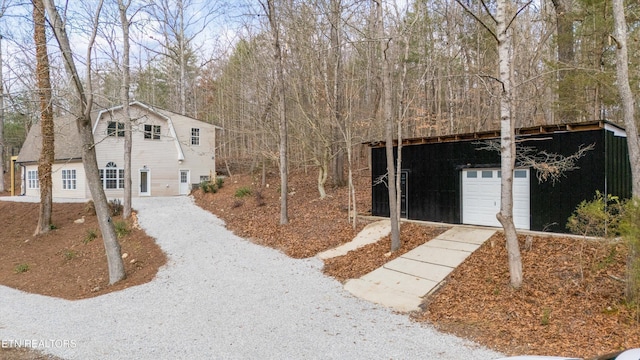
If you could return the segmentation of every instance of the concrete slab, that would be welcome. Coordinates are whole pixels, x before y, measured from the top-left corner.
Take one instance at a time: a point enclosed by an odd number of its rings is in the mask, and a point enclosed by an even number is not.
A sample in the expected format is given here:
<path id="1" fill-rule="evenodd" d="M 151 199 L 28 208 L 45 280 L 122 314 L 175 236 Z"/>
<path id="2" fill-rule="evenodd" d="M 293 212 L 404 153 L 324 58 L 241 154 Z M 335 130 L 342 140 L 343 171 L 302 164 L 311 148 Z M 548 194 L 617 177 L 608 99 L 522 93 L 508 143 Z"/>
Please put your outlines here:
<path id="1" fill-rule="evenodd" d="M 417 311 L 423 300 L 419 297 L 413 296 L 390 288 L 382 284 L 377 284 L 359 279 L 352 279 L 345 283 L 344 288 L 357 297 L 383 306 L 392 308 L 397 311 L 404 312 Z"/>
<path id="2" fill-rule="evenodd" d="M 384 265 L 384 268 L 395 271 L 413 275 L 438 283 L 445 279 L 452 270 L 451 267 L 441 265 L 426 263 L 402 257 L 399 257 Z"/>
<path id="3" fill-rule="evenodd" d="M 437 282 L 419 277 L 414 275 L 399 272 L 381 267 L 361 277 L 361 280 L 368 281 L 375 284 L 382 284 L 387 287 L 406 294 L 421 297 L 437 285 Z"/>
<path id="4" fill-rule="evenodd" d="M 470 243 L 479 244 L 483 243 L 497 231 L 494 229 L 490 229 L 470 227 L 453 227 L 437 237 L 438 239 Z"/>
<path id="5" fill-rule="evenodd" d="M 403 255 L 404 258 L 415 260 L 427 263 L 442 265 L 454 268 L 464 261 L 472 252 L 465 251 L 437 248 L 422 245 Z"/>
<path id="6" fill-rule="evenodd" d="M 472 252 L 478 249 L 480 245 L 472 243 L 447 240 L 443 240 L 438 238 L 431 240 L 422 245 L 431 247 L 448 249 Z"/>
<path id="7" fill-rule="evenodd" d="M 323 260 L 339 256 L 345 255 L 350 251 L 355 250 L 366 245 L 377 242 L 384 237 L 390 234 L 391 229 L 390 220 L 380 220 L 366 225 L 356 236 L 352 241 L 335 248 L 323 252 L 318 254 L 318 257 Z"/>
<path id="8" fill-rule="evenodd" d="M 424 298 L 440 286 L 453 269 L 462 263 L 467 257 L 497 231 L 497 230 L 471 227 L 454 227 L 436 238 L 406 253 L 358 279 L 349 280 L 344 287 L 356 296 L 394 309 L 398 311 L 409 311 L 418 310 Z"/>

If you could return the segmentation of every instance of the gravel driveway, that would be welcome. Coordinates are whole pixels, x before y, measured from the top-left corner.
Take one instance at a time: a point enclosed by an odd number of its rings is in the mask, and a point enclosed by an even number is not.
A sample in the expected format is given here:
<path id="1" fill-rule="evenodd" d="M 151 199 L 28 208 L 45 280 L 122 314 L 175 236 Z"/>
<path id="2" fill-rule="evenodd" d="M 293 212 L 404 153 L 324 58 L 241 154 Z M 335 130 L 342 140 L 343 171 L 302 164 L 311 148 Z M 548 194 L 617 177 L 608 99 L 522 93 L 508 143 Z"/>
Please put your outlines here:
<path id="1" fill-rule="evenodd" d="M 30 294 L 0 286 L 0 340 L 5 347 L 14 340 L 67 359 L 254 359 L 494 359 L 501 355 L 464 340 L 440 333 L 428 326 L 411 322 L 407 317 L 358 299 L 343 290 L 340 283 L 321 274 L 322 261 L 315 259 L 295 260 L 269 248 L 258 246 L 234 235 L 225 229 L 221 220 L 196 206 L 190 197 L 134 199 L 134 207 L 138 210 L 140 223 L 168 254 L 168 263 L 151 283 L 90 299 L 71 301 Z"/>

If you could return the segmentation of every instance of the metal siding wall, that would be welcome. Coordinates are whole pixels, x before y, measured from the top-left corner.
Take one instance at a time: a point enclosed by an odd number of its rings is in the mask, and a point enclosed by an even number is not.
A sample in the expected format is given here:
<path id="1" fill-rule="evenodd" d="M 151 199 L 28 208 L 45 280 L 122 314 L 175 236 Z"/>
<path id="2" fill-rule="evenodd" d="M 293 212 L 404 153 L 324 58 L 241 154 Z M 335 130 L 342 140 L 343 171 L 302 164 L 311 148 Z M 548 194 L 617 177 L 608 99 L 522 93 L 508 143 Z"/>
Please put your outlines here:
<path id="1" fill-rule="evenodd" d="M 549 138 L 549 140 L 540 140 L 532 143 L 539 151 L 543 150 L 552 153 L 557 153 L 568 156 L 574 153 L 581 145 L 586 146 L 590 144 L 595 144 L 595 149 L 590 151 L 576 163 L 579 169 L 567 172 L 564 177 L 554 184 L 549 181 L 539 183 L 535 176 L 535 171 L 532 171 L 531 196 L 531 230 L 567 233 L 566 224 L 568 218 L 580 202 L 586 199 L 592 199 L 596 190 L 604 191 L 605 163 L 604 130 L 595 130 L 593 131 L 557 133 L 544 136 L 536 136 L 536 138 Z"/>
<path id="2" fill-rule="evenodd" d="M 606 170 L 607 192 L 612 195 L 625 199 L 630 198 L 632 194 L 631 172 L 626 138 L 622 137 L 614 136 L 612 132 L 605 132 L 606 150 Z"/>
<path id="3" fill-rule="evenodd" d="M 580 201 L 592 199 L 596 190 L 604 192 L 606 175 L 611 193 L 623 197 L 631 191 L 630 173 L 625 139 L 613 136 L 605 130 L 557 133 L 532 136 L 537 141 L 526 141 L 519 143 L 524 146 L 533 146 L 539 151 L 562 154 L 566 156 L 573 154 L 579 147 L 594 143 L 596 147 L 577 162 L 579 169 L 568 172 L 557 183 L 546 182 L 538 183 L 535 170 L 531 170 L 531 230 L 542 230 L 558 232 L 566 232 L 566 221 Z M 472 141 L 461 141 L 407 146 L 403 148 L 403 169 L 409 170 L 408 208 L 409 218 L 440 222 L 461 223 L 461 199 L 460 169 L 464 167 L 499 167 L 499 153 L 476 149 L 480 146 Z M 372 189 L 372 215 L 389 216 L 387 189 L 383 184 Z M 385 148 L 372 148 L 372 171 L 373 179 L 386 172 Z M 610 151 L 605 151 L 605 135 L 610 146 Z"/>

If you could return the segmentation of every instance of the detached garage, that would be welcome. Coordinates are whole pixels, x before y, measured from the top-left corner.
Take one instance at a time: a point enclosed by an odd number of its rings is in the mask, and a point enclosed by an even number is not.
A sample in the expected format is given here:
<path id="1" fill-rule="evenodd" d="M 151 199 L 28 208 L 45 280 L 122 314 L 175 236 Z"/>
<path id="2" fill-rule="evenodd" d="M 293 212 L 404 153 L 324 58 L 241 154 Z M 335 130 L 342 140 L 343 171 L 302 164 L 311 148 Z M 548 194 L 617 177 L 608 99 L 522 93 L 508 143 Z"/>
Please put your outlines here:
<path id="1" fill-rule="evenodd" d="M 625 133 L 623 129 L 606 121 L 584 123 L 543 126 L 519 129 L 516 133 L 519 146 L 533 147 L 537 150 L 569 156 L 582 147 L 594 144 L 594 148 L 577 161 L 578 169 L 568 172 L 556 183 L 538 181 L 536 170 L 517 165 L 514 174 L 514 221 L 517 228 L 541 231 L 566 232 L 565 223 L 579 202 L 593 198 L 597 190 L 603 193 L 628 198 L 631 194 L 631 179 Z M 495 216 L 500 207 L 500 187 L 501 177 L 499 152 L 482 149 L 485 141 L 499 140 L 499 131 L 435 137 L 403 139 L 401 185 L 403 192 L 401 211 L 403 218 L 458 224 L 501 226 Z M 384 142 L 370 143 L 372 162 L 372 215 L 389 216 L 388 191 L 385 184 L 375 180 L 386 174 L 386 162 Z"/>

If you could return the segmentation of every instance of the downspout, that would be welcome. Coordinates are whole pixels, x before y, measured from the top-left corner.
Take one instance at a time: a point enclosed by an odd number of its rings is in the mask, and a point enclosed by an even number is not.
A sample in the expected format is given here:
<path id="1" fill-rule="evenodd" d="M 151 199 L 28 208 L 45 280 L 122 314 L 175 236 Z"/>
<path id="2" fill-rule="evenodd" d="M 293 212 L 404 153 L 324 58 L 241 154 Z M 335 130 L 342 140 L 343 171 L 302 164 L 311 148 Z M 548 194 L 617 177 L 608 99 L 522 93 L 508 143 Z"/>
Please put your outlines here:
<path id="1" fill-rule="evenodd" d="M 20 165 L 22 169 L 21 170 L 21 192 L 20 196 L 25 196 L 26 192 L 26 188 L 25 184 L 26 178 L 26 167 L 25 165 L 21 163 Z"/>

